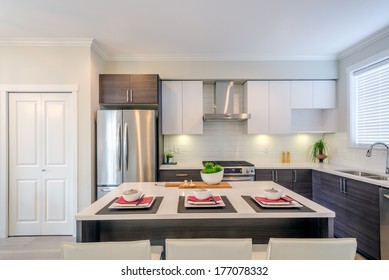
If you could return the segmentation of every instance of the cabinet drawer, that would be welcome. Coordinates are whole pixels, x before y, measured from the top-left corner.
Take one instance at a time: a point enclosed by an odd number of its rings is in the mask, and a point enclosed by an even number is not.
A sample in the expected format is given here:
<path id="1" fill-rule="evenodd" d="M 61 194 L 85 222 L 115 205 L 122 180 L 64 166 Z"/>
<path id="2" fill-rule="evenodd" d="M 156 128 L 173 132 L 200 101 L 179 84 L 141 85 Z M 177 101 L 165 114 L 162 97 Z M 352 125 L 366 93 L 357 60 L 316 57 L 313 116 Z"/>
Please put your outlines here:
<path id="1" fill-rule="evenodd" d="M 164 170 L 160 170 L 160 173 L 159 180 L 163 182 L 173 182 L 182 181 L 186 180 L 201 181 L 200 169 L 196 170 L 197 169 L 193 169 L 191 170 L 170 170 L 168 171 Z"/>

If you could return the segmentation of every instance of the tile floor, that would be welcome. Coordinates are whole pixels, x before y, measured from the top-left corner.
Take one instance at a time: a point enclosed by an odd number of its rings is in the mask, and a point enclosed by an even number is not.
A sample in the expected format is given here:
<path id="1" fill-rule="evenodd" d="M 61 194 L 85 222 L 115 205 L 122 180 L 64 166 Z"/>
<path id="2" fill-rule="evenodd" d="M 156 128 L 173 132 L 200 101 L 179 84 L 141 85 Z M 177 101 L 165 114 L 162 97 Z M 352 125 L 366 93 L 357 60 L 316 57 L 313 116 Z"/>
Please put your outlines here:
<path id="1" fill-rule="evenodd" d="M 57 260 L 62 259 L 61 250 L 61 242 L 70 242 L 75 241 L 75 237 L 71 236 L 27 236 L 23 237 L 18 237 L 0 238 L 0 260 Z M 361 255 L 357 254 L 355 259 L 358 260 L 365 260 Z"/>
<path id="2" fill-rule="evenodd" d="M 61 242 L 75 241 L 75 237 L 71 236 L 24 236 L 22 237 L 18 237 L 0 238 L 0 260 L 57 260 L 62 259 L 61 248 Z"/>

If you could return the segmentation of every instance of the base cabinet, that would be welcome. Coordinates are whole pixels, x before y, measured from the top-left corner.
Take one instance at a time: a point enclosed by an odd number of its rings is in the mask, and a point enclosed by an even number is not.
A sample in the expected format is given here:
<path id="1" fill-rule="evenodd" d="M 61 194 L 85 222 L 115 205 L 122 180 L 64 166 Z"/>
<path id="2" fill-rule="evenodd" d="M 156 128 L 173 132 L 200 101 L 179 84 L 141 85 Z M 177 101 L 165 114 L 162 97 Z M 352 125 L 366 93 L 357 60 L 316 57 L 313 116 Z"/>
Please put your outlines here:
<path id="1" fill-rule="evenodd" d="M 379 202 L 379 187 L 374 185 L 331 174 L 320 172 L 314 170 L 312 175 L 313 181 L 313 200 L 327 208 L 333 210 L 336 214 L 334 221 L 334 233 L 336 237 L 353 237 L 357 238 L 358 250 L 362 255 L 369 259 L 380 259 L 380 225 Z"/>
<path id="2" fill-rule="evenodd" d="M 182 182 L 186 180 L 191 181 L 189 180 L 196 181 L 202 181 L 200 173 L 201 169 L 191 169 L 189 170 L 160 170 L 159 175 L 159 181 L 164 182 Z"/>
<path id="3" fill-rule="evenodd" d="M 313 198 L 312 197 L 312 169 L 256 169 L 256 181 L 272 181 L 277 183 L 309 199 Z"/>

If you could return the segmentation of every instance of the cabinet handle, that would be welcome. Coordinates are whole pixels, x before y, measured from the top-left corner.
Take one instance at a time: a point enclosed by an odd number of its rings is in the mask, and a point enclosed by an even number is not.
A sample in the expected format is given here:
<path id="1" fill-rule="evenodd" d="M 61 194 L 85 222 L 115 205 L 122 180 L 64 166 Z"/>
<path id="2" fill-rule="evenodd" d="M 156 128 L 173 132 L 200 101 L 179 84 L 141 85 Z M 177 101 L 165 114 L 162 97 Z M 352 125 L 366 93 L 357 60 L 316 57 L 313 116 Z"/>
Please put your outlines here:
<path id="1" fill-rule="evenodd" d="M 275 180 L 275 170 L 271 170 L 272 181 L 274 182 Z"/>
<path id="2" fill-rule="evenodd" d="M 129 90 L 127 90 L 126 93 L 126 101 L 128 104 L 129 100 Z"/>
<path id="3" fill-rule="evenodd" d="M 345 179 L 343 179 L 343 193 L 347 194 L 347 180 Z"/>
<path id="4" fill-rule="evenodd" d="M 179 173 L 175 175 L 177 176 L 175 177 L 186 177 L 189 175 L 185 173 Z"/>
<path id="5" fill-rule="evenodd" d="M 274 176 L 275 174 L 274 178 L 274 182 L 278 182 L 278 171 L 277 170 L 273 170 L 274 172 Z"/>
<path id="6" fill-rule="evenodd" d="M 384 195 L 383 194 L 384 198 L 389 199 L 389 195 L 385 194 Z"/>
<path id="7" fill-rule="evenodd" d="M 295 170 L 293 170 L 293 173 L 294 177 L 293 182 L 296 183 L 297 181 L 297 171 Z"/>
<path id="8" fill-rule="evenodd" d="M 346 181 L 347 182 L 345 178 L 340 178 L 340 192 L 344 193 L 345 195 L 347 192 L 347 185 Z"/>
<path id="9" fill-rule="evenodd" d="M 134 102 L 133 101 L 133 90 L 130 90 L 130 103 Z"/>

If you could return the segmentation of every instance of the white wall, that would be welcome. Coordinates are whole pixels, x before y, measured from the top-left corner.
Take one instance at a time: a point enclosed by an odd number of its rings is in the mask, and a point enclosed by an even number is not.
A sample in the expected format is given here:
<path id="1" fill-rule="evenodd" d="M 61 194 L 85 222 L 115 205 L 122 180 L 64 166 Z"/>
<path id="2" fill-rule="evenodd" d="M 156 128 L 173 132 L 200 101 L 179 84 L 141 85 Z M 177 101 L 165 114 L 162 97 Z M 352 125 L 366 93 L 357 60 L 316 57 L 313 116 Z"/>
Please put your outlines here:
<path id="1" fill-rule="evenodd" d="M 183 80 L 188 79 L 211 80 L 216 79 L 220 80 L 227 79 L 239 80 L 256 79 L 337 79 L 337 62 L 328 60 L 316 61 L 297 61 L 287 60 L 285 61 L 157 61 L 107 62 L 105 69 L 105 73 L 138 73 L 142 74 L 149 73 L 159 74 L 162 80 L 174 79 Z"/>
<path id="2" fill-rule="evenodd" d="M 79 200 L 77 205 L 79 210 L 89 205 L 91 201 L 92 171 L 94 167 L 91 162 L 93 157 L 91 146 L 92 140 L 91 121 L 92 117 L 91 106 L 91 96 L 90 59 L 90 47 L 0 47 L 0 84 L 28 84 L 32 85 L 59 84 L 77 84 L 79 89 L 77 100 L 78 104 L 78 183 L 79 190 L 78 195 Z"/>
<path id="3" fill-rule="evenodd" d="M 349 148 L 348 144 L 349 140 L 349 115 L 347 74 L 346 69 L 380 53 L 389 50 L 389 33 L 388 33 L 379 40 L 372 43 L 340 60 L 338 68 L 339 77 L 338 82 L 338 133 L 329 136 L 328 138 L 333 148 L 332 155 L 332 163 L 339 164 L 359 168 L 367 169 L 372 171 L 381 172 L 385 172 L 386 151 L 377 149 L 373 153 L 372 157 L 368 158 L 366 156 L 366 149 Z"/>

